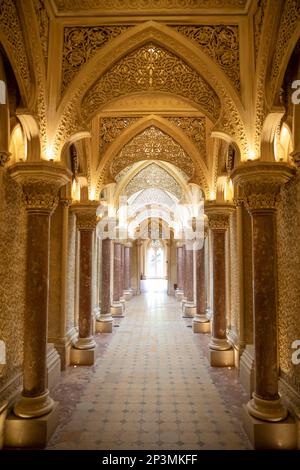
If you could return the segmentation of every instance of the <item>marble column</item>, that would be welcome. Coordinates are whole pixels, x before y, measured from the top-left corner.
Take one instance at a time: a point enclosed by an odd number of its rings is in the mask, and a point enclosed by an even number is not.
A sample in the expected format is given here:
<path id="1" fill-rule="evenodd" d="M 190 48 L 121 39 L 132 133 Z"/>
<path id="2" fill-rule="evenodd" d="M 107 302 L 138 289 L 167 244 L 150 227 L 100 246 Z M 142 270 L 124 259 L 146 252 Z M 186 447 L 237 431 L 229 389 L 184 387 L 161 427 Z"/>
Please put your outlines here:
<path id="1" fill-rule="evenodd" d="M 125 300 L 129 300 L 132 298 L 131 281 L 131 274 L 132 252 L 132 244 L 131 242 L 127 242 L 124 246 L 124 296 Z"/>
<path id="2" fill-rule="evenodd" d="M 287 412 L 282 403 L 278 393 L 278 350 L 277 337 L 278 333 L 277 318 L 277 269 L 276 258 L 277 254 L 276 237 L 276 210 L 280 189 L 294 174 L 294 170 L 287 164 L 272 163 L 250 164 L 233 171 L 234 182 L 243 193 L 245 207 L 250 212 L 252 221 L 253 278 L 254 339 L 255 347 L 255 391 L 252 399 L 247 406 L 249 413 L 256 418 L 273 422 L 282 420 L 287 416 Z"/>
<path id="3" fill-rule="evenodd" d="M 113 244 L 113 301 L 111 307 L 111 315 L 119 317 L 123 317 L 123 306 L 121 302 L 122 280 L 122 245 L 120 241 L 114 241 Z"/>
<path id="4" fill-rule="evenodd" d="M 140 295 L 141 293 L 141 257 L 142 241 L 140 240 L 136 240 L 136 251 L 137 269 L 137 295 Z"/>
<path id="5" fill-rule="evenodd" d="M 203 245 L 196 248 L 196 308 L 196 312 L 195 316 L 193 320 L 193 333 L 210 333 L 210 321 L 206 314 L 206 287 L 205 256 L 205 239 L 207 235 L 207 229 L 204 233 Z"/>
<path id="6" fill-rule="evenodd" d="M 178 242 L 177 243 L 176 251 L 177 271 L 177 287 L 175 295 L 177 300 L 182 300 L 183 294 L 183 248 L 184 250 L 182 243 Z"/>
<path id="7" fill-rule="evenodd" d="M 195 316 L 196 310 L 196 306 L 194 300 L 194 255 L 193 242 L 188 240 L 185 244 L 185 297 L 182 308 L 183 312 L 183 318 L 191 318 Z"/>
<path id="8" fill-rule="evenodd" d="M 48 307 L 49 285 L 50 224 L 50 218 L 58 202 L 58 190 L 72 178 L 70 172 L 61 165 L 48 162 L 27 162 L 14 164 L 8 169 L 12 178 L 22 185 L 27 216 L 26 277 L 26 306 L 24 314 L 24 351 L 23 374 L 23 390 L 20 398 L 14 406 L 14 414 L 18 417 L 31 419 L 47 415 L 44 421 L 37 422 L 36 427 L 40 426 L 40 432 L 48 428 L 49 422 L 53 422 L 52 412 L 55 413 L 56 406 L 51 398 L 47 389 L 46 370 Z M 23 446 L 26 442 L 30 442 L 31 436 L 26 436 L 26 426 L 19 421 L 16 425 L 18 429 L 19 446 Z M 14 435 L 9 432 L 11 423 L 8 427 L 8 435 Z M 9 445 L 14 445 L 10 438 Z M 33 429 L 36 421 L 32 422 Z"/>
<path id="9" fill-rule="evenodd" d="M 101 292 L 101 312 L 99 317 L 96 323 L 96 331 L 102 333 L 111 333 L 113 320 L 111 314 L 111 254 L 111 250 L 112 242 L 109 238 L 105 238 L 107 239 L 102 240 L 102 255 Z"/>
<path id="10" fill-rule="evenodd" d="M 124 244 L 122 241 L 121 246 L 121 261 L 120 280 L 120 303 L 122 304 L 123 312 L 125 312 L 126 308 L 126 302 L 124 296 L 124 270 L 125 262 L 124 257 L 125 253 L 124 248 Z"/>
<path id="11" fill-rule="evenodd" d="M 205 206 L 205 210 L 207 215 L 211 237 L 212 249 L 212 265 L 213 287 L 213 305 L 212 328 L 212 336 L 209 344 L 210 352 L 210 362 L 212 366 L 229 366 L 234 365 L 234 353 L 231 345 L 227 338 L 226 327 L 226 232 L 229 226 L 229 215 L 234 210 L 234 206 L 212 203 Z"/>
<path id="12" fill-rule="evenodd" d="M 77 228 L 79 232 L 79 336 L 71 351 L 71 363 L 81 365 L 90 365 L 94 363 L 95 357 L 95 348 L 96 344 L 93 337 L 93 306 L 92 301 L 93 249 L 93 243 L 95 230 L 97 223 L 97 219 L 96 210 L 99 205 L 98 201 L 86 201 L 88 202 L 77 203 L 72 205 L 71 209 L 76 215 Z"/>

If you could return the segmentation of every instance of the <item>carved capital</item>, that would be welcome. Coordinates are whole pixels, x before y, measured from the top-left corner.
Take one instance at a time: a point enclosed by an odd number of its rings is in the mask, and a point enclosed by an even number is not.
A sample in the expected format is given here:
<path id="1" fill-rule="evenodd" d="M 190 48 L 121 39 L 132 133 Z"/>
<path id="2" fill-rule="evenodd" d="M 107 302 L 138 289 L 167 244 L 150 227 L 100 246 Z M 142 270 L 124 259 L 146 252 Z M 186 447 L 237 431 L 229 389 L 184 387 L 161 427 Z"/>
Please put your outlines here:
<path id="1" fill-rule="evenodd" d="M 300 152 L 293 152 L 291 155 L 293 162 L 298 170 L 300 170 Z"/>
<path id="2" fill-rule="evenodd" d="M 295 175 L 295 169 L 285 163 L 252 162 L 240 166 L 232 172 L 231 178 L 233 179 L 238 197 L 244 201 L 245 206 L 250 213 L 257 211 L 268 210 L 275 211 L 279 201 L 281 187 L 289 181 Z"/>
<path id="3" fill-rule="evenodd" d="M 213 230 L 217 230 L 226 231 L 229 226 L 229 222 L 230 214 L 235 210 L 234 205 L 224 204 L 210 203 L 205 204 L 205 213 L 208 218 L 208 228 Z"/>
<path id="4" fill-rule="evenodd" d="M 4 167 L 7 162 L 9 161 L 10 157 L 11 154 L 8 152 L 0 151 L 0 167 Z"/>
<path id="5" fill-rule="evenodd" d="M 36 212 L 46 212 L 50 214 L 55 210 L 59 199 L 58 194 L 59 189 L 71 179 L 71 173 L 65 168 L 62 165 L 51 162 L 22 162 L 11 166 L 9 170 L 11 177 L 17 181 L 22 186 L 24 197 L 24 201 L 27 211 Z"/>
<path id="6" fill-rule="evenodd" d="M 76 224 L 78 230 L 93 230 L 96 228 L 99 218 L 96 213 L 99 206 L 99 201 L 86 201 L 88 202 L 73 204 L 70 209 L 76 214 Z"/>

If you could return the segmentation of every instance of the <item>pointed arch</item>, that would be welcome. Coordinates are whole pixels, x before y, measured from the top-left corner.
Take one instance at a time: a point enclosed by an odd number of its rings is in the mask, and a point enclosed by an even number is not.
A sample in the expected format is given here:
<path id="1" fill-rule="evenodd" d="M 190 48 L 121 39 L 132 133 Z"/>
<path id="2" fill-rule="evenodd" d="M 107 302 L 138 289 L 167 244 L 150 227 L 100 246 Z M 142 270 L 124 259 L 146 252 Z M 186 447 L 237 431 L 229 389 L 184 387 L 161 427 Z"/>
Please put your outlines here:
<path id="1" fill-rule="evenodd" d="M 64 95 L 58 107 L 55 120 L 59 126 L 53 132 L 53 137 L 58 136 L 55 144 L 58 152 L 69 135 L 75 130 L 83 126 L 81 115 L 81 103 L 84 96 L 91 86 L 107 71 L 120 60 L 138 48 L 152 41 L 178 57 L 209 84 L 220 99 L 221 105 L 220 115 L 224 108 L 228 109 L 229 102 L 231 111 L 235 113 L 237 119 L 242 123 L 240 128 L 244 129 L 244 109 L 240 99 L 228 78 L 207 54 L 181 34 L 173 29 L 153 21 L 149 21 L 129 29 L 101 48 L 74 79 Z M 70 120 L 69 126 L 65 125 Z"/>
<path id="2" fill-rule="evenodd" d="M 201 180 L 203 185 L 203 190 L 207 195 L 210 183 L 208 170 L 198 151 L 194 145 L 182 130 L 167 120 L 160 116 L 151 115 L 140 119 L 124 130 L 112 143 L 106 150 L 101 159 L 96 172 L 96 176 L 97 194 L 98 194 L 103 183 L 105 176 L 109 169 L 110 164 L 126 144 L 143 131 L 152 126 L 156 127 L 160 130 L 174 139 L 182 148 L 191 159 L 193 161 L 196 172 Z"/>

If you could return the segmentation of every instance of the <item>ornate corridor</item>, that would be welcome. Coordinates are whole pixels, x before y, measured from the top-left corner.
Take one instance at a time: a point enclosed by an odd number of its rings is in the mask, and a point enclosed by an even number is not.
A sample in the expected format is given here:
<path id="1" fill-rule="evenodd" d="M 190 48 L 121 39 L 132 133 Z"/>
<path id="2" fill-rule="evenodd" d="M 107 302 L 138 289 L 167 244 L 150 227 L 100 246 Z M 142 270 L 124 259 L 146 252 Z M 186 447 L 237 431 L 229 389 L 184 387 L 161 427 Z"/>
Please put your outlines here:
<path id="1" fill-rule="evenodd" d="M 0 0 L 0 449 L 273 449 L 300 449 L 300 156 L 300 0 Z"/>

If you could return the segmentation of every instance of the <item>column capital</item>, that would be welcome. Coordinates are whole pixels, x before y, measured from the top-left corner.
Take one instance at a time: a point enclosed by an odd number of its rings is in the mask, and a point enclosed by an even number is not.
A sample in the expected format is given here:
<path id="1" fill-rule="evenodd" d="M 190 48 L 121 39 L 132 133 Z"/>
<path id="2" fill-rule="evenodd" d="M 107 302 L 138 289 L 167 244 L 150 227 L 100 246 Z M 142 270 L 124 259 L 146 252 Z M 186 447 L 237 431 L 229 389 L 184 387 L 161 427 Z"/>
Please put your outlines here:
<path id="1" fill-rule="evenodd" d="M 205 213 L 208 218 L 208 227 L 213 230 L 219 230 L 226 231 L 229 226 L 229 219 L 230 215 L 235 209 L 234 205 L 230 204 L 220 204 L 213 202 L 208 202 L 205 206 Z"/>
<path id="2" fill-rule="evenodd" d="M 10 155 L 12 155 L 8 152 L 2 151 L 0 151 L 0 167 L 4 167 L 6 163 L 10 160 Z"/>
<path id="3" fill-rule="evenodd" d="M 99 206 L 99 201 L 87 201 L 83 202 L 76 203 L 71 205 L 72 212 L 76 215 L 76 224 L 78 230 L 93 230 L 96 228 L 99 218 L 97 215 L 97 209 Z"/>
<path id="4" fill-rule="evenodd" d="M 235 190 L 238 199 L 243 199 L 246 208 L 251 213 L 263 210 L 276 210 L 279 200 L 279 195 L 281 187 L 289 181 L 295 175 L 296 169 L 285 163 L 261 162 L 249 162 L 238 167 L 232 172 L 231 177 L 235 185 Z"/>
<path id="5" fill-rule="evenodd" d="M 293 161 L 293 162 L 298 170 L 300 170 L 300 152 L 298 151 L 291 153 L 291 157 Z"/>
<path id="6" fill-rule="evenodd" d="M 24 200 L 27 211 L 34 212 L 45 212 L 51 214 L 55 209 L 59 200 L 58 195 L 59 189 L 71 180 L 71 172 L 59 163 L 41 161 L 37 162 L 22 162 L 14 164 L 9 168 L 9 172 L 12 178 L 23 186 Z"/>

